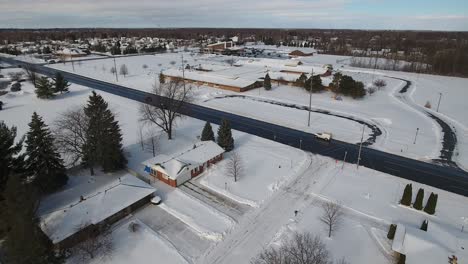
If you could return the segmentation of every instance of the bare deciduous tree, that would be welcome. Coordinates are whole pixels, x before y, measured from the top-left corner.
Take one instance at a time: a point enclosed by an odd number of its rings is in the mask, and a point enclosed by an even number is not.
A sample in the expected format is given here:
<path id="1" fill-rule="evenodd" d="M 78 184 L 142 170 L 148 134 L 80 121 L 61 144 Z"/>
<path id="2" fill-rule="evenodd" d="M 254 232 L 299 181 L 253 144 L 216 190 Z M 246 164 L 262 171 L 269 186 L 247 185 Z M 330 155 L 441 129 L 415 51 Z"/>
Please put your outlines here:
<path id="1" fill-rule="evenodd" d="M 115 67 L 111 67 L 110 69 L 110 73 L 113 74 L 117 73 L 116 72 L 116 71 Z"/>
<path id="2" fill-rule="evenodd" d="M 175 120 L 181 116 L 179 112 L 184 104 L 191 101 L 191 86 L 187 86 L 181 81 L 171 81 L 163 84 L 156 82 L 153 87 L 153 94 L 161 97 L 161 100 L 158 100 L 150 105 L 146 104 L 141 105 L 140 110 L 140 121 L 150 124 L 153 124 L 161 128 L 167 135 L 169 140 L 172 139 L 172 133 Z"/>
<path id="3" fill-rule="evenodd" d="M 35 88 L 36 88 L 38 78 L 39 78 L 37 73 L 35 67 L 31 65 L 24 65 L 23 68 L 28 78 Z"/>
<path id="4" fill-rule="evenodd" d="M 387 85 L 386 81 L 382 79 L 378 79 L 373 82 L 374 86 L 378 88 L 378 90 L 382 89 L 383 88 Z"/>
<path id="5" fill-rule="evenodd" d="M 83 241 L 77 245 L 74 249 L 79 255 L 83 263 L 89 262 L 89 260 L 98 257 L 110 257 L 114 249 L 110 228 L 105 228 L 99 232 L 98 231 L 92 232 L 87 232 Z M 81 230 L 89 225 L 83 224 L 76 228 Z"/>
<path id="6" fill-rule="evenodd" d="M 128 69 L 126 65 L 126 64 L 122 64 L 120 67 L 119 74 L 124 76 L 125 78 L 129 73 Z"/>
<path id="7" fill-rule="evenodd" d="M 342 207 L 341 205 L 336 203 L 330 202 L 324 202 L 322 205 L 323 213 L 321 217 L 319 218 L 321 222 L 323 222 L 326 226 L 328 233 L 328 237 L 331 237 L 333 231 L 337 230 L 341 222 L 343 214 Z"/>
<path id="8" fill-rule="evenodd" d="M 54 130 L 55 141 L 58 148 L 65 158 L 67 165 L 72 166 L 77 165 L 81 160 L 84 154 L 84 147 L 86 140 L 86 131 L 88 127 L 88 118 L 81 107 L 69 110 L 61 114 L 58 119 L 54 123 Z"/>
<path id="9" fill-rule="evenodd" d="M 265 249 L 257 258 L 252 261 L 252 264 L 330 264 L 330 254 L 325 245 L 320 238 L 309 233 L 294 233 L 292 238 L 283 244 L 278 249 L 273 248 Z"/>
<path id="10" fill-rule="evenodd" d="M 11 81 L 19 81 L 21 80 L 23 76 L 23 72 L 19 71 L 21 72 L 12 72 L 8 73 L 9 78 L 10 76 Z"/>
<path id="11" fill-rule="evenodd" d="M 237 152 L 233 152 L 227 161 L 226 168 L 226 175 L 230 177 L 234 178 L 234 182 L 238 182 L 236 181 L 242 176 L 243 170 L 243 166 L 241 157 Z"/>

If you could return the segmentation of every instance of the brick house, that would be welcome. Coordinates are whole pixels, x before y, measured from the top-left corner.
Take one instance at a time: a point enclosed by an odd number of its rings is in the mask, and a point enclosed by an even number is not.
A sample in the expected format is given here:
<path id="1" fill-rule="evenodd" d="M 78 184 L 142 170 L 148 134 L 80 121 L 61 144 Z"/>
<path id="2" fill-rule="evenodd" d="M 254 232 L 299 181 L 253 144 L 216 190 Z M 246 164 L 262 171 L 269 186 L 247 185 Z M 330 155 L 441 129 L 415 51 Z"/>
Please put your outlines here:
<path id="1" fill-rule="evenodd" d="M 212 141 L 202 141 L 204 142 L 199 142 L 181 153 L 176 154 L 172 156 L 164 155 L 159 155 L 154 158 L 144 162 L 145 170 L 149 175 L 150 179 L 157 179 L 173 187 L 176 187 L 199 175 L 212 165 L 222 160 L 224 151 L 219 145 Z"/>

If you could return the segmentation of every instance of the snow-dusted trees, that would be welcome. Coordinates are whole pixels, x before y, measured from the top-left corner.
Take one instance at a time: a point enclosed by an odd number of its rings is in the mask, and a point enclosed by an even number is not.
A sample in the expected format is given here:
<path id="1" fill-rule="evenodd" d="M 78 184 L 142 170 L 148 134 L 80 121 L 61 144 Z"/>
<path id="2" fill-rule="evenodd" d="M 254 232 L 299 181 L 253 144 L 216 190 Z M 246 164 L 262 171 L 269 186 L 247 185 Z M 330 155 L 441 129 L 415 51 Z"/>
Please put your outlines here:
<path id="1" fill-rule="evenodd" d="M 60 92 L 61 94 L 64 92 L 68 92 L 68 87 L 71 85 L 64 77 L 60 72 L 57 72 L 55 76 L 55 78 L 53 78 L 54 83 L 54 92 L 56 93 Z"/>
<path id="2" fill-rule="evenodd" d="M 10 173 L 20 171 L 24 160 L 24 156 L 20 154 L 23 144 L 24 138 L 16 139 L 17 134 L 17 130 L 14 126 L 10 128 L 2 121 L 0 121 L 0 181 L 0 198 L 9 177 Z"/>
<path id="3" fill-rule="evenodd" d="M 35 67 L 29 64 L 27 64 L 23 66 L 23 68 L 28 78 L 33 85 L 35 88 L 37 83 L 38 77 Z"/>
<path id="4" fill-rule="evenodd" d="M 252 264 L 310 264 L 329 264 L 331 257 L 329 252 L 326 246 L 320 238 L 309 233 L 294 233 L 291 239 L 282 244 L 279 248 L 271 247 L 266 249 L 257 256 L 252 262 Z"/>
<path id="5" fill-rule="evenodd" d="M 49 99 L 55 96 L 54 94 L 54 90 L 53 85 L 48 79 L 47 77 L 40 77 L 36 82 L 36 88 L 35 92 L 38 98 L 45 99 Z"/>
<path id="6" fill-rule="evenodd" d="M 83 263 L 89 262 L 89 260 L 99 257 L 104 258 L 110 256 L 110 255 L 114 249 L 114 247 L 111 235 L 111 231 L 109 227 L 104 227 L 103 230 L 99 230 L 99 232 L 86 232 L 84 236 L 84 240 L 80 243 L 74 248 L 75 252 L 79 255 Z M 89 226 L 88 222 L 76 227 L 77 230 L 81 230 Z"/>
<path id="7" fill-rule="evenodd" d="M 172 133 L 175 120 L 181 116 L 179 112 L 184 104 L 191 101 L 191 86 L 186 86 L 182 81 L 171 81 L 163 84 L 155 83 L 153 87 L 153 94 L 160 97 L 157 101 L 153 101 L 151 105 L 147 104 L 140 105 L 140 121 L 150 124 L 153 124 L 161 128 L 168 135 L 168 139 L 172 139 Z"/>
<path id="8" fill-rule="evenodd" d="M 340 224 L 342 220 L 343 214 L 342 206 L 339 204 L 331 202 L 324 202 L 322 205 L 322 214 L 319 220 L 326 225 L 326 228 L 328 232 L 328 237 L 331 237 L 332 233 L 338 229 Z"/>
<path id="9" fill-rule="evenodd" d="M 413 205 L 413 209 L 414 208 L 418 210 L 422 210 L 423 208 L 424 191 L 422 188 L 420 188 L 417 193 L 415 201 Z"/>
<path id="10" fill-rule="evenodd" d="M 235 183 L 241 176 L 242 178 L 243 170 L 243 164 L 241 156 L 236 152 L 233 152 L 227 161 L 226 166 L 226 175 L 233 178 Z"/>
<path id="11" fill-rule="evenodd" d="M 429 197 L 426 205 L 424 209 L 425 212 L 431 215 L 435 214 L 437 203 L 438 198 L 438 194 L 431 193 Z"/>

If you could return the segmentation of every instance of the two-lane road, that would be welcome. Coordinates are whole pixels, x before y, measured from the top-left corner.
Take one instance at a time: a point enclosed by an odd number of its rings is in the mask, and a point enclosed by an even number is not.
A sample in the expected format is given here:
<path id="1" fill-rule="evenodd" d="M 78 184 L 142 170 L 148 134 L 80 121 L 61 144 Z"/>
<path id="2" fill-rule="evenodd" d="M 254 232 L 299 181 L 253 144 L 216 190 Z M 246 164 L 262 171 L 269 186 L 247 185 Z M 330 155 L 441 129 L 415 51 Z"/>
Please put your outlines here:
<path id="1" fill-rule="evenodd" d="M 194 104 L 186 104 L 180 113 L 188 116 L 220 125 L 221 119 L 228 119 L 231 123 L 232 128 L 247 133 L 275 141 L 318 154 L 341 160 L 346 156 L 346 162 L 357 163 L 359 146 L 354 144 L 333 140 L 329 143 L 315 139 L 313 134 L 270 123 Z M 468 173 L 459 169 L 420 161 L 388 153 L 363 146 L 360 165 L 396 176 L 422 183 L 462 195 L 468 196 Z M 138 90 L 66 72 L 60 71 L 70 82 L 96 89 L 144 103 L 152 104 L 162 99 L 152 94 Z M 13 59 L 0 57 L 5 62 L 16 65 L 34 67 L 37 72 L 44 75 L 53 76 L 58 70 L 38 65 L 32 65 L 26 62 L 17 61 Z"/>

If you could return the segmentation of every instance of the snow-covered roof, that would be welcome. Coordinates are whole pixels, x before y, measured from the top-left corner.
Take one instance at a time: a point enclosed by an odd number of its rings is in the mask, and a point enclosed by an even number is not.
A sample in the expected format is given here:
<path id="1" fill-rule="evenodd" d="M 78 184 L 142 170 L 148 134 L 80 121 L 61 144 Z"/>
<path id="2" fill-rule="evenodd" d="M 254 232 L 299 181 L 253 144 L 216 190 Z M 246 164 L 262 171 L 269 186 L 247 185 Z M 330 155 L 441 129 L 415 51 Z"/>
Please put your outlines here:
<path id="1" fill-rule="evenodd" d="M 461 261 L 460 256 L 455 252 L 457 251 L 455 238 L 450 234 L 443 230 L 435 223 L 429 222 L 427 231 L 424 231 L 417 228 L 407 227 L 399 222 L 392 245 L 392 250 L 405 255 L 407 264 L 417 264 L 421 263 L 428 264 L 432 264 L 447 263 L 449 257 L 453 255 L 457 256 L 460 262 Z"/>
<path id="2" fill-rule="evenodd" d="M 64 48 L 63 50 L 57 51 L 57 54 L 62 55 L 72 55 L 70 56 L 77 55 L 86 55 L 86 53 L 79 49 L 73 48 Z"/>
<path id="3" fill-rule="evenodd" d="M 182 70 L 176 69 L 169 69 L 164 71 L 163 70 L 163 74 L 167 76 L 177 77 L 180 78 L 185 77 L 185 79 L 216 84 L 236 87 L 240 87 L 242 88 L 251 85 L 257 81 L 257 78 L 253 79 L 241 78 L 237 76 L 233 75 L 228 75 L 220 74 L 217 72 L 205 72 L 193 70 L 186 70 L 183 73 Z"/>
<path id="4" fill-rule="evenodd" d="M 40 216 L 40 227 L 53 243 L 58 243 L 85 227 L 92 224 L 97 224 L 125 208 L 154 193 L 156 189 L 151 186 L 131 175 L 126 175 L 100 188 L 94 192 L 84 197 L 84 200 L 80 201 L 80 197 L 76 197 L 76 201 L 54 211 Z M 63 196 L 67 196 L 68 192 L 63 192 Z"/>
<path id="5" fill-rule="evenodd" d="M 161 171 L 173 179 L 176 179 L 184 168 L 189 168 L 200 165 L 209 160 L 225 152 L 219 145 L 212 141 L 203 141 L 197 143 L 185 151 L 172 156 L 172 157 L 163 154 L 155 157 L 144 162 L 143 164 L 156 170 Z"/>

